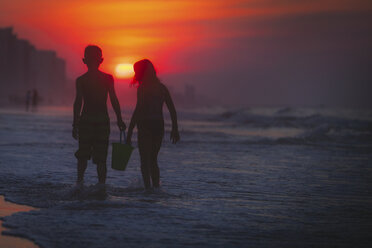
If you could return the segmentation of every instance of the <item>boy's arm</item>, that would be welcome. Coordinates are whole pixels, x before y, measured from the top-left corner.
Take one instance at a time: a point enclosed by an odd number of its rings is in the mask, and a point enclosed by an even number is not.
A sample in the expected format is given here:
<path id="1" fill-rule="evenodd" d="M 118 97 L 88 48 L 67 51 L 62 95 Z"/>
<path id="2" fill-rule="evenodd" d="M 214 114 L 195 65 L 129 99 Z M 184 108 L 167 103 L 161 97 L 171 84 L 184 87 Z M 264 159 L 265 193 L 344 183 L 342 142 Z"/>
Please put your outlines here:
<path id="1" fill-rule="evenodd" d="M 168 90 L 164 85 L 165 91 L 165 102 L 167 106 L 171 116 L 172 123 L 172 127 L 171 136 L 170 138 L 173 144 L 177 143 L 180 139 L 178 128 L 177 115 L 175 107 L 169 92 Z"/>
<path id="2" fill-rule="evenodd" d="M 73 107 L 73 130 L 72 135 L 74 139 L 77 139 L 78 137 L 78 132 L 77 134 L 79 119 L 80 121 L 80 114 L 83 100 L 82 93 L 81 85 L 79 81 L 80 80 L 76 80 L 76 95 Z"/>
<path id="3" fill-rule="evenodd" d="M 121 112 L 121 110 L 119 102 L 115 91 L 114 86 L 113 78 L 111 78 L 112 82 L 110 87 L 109 90 L 109 94 L 111 103 L 116 115 L 117 119 L 117 123 L 120 130 L 125 130 L 126 128 L 126 126 L 122 119 Z"/>

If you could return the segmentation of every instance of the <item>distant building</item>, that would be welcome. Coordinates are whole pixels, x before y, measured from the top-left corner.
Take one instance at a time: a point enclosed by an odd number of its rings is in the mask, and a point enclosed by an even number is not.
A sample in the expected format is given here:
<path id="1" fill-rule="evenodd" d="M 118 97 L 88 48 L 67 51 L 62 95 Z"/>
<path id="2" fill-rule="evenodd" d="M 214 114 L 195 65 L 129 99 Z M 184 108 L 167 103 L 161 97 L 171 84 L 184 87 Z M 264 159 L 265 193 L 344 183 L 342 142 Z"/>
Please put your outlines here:
<path id="1" fill-rule="evenodd" d="M 0 104 L 15 103 L 23 104 L 27 90 L 37 89 L 41 98 L 43 104 L 56 104 L 61 103 L 65 94 L 66 86 L 66 64 L 64 60 L 57 57 L 56 52 L 44 50 L 38 50 L 26 40 L 18 39 L 10 26 L 6 28 L 0 28 Z"/>

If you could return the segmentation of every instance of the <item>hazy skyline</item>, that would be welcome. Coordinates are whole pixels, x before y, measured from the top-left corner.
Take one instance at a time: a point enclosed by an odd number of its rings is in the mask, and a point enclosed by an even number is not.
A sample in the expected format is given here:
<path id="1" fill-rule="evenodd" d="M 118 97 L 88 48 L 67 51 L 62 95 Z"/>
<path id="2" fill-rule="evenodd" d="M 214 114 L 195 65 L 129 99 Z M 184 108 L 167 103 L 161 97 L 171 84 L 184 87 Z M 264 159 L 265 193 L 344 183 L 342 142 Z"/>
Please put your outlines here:
<path id="1" fill-rule="evenodd" d="M 146 57 L 153 61 L 165 83 L 179 89 L 186 83 L 195 85 L 198 93 L 211 97 L 220 103 L 244 105 L 290 105 L 371 106 L 370 93 L 372 89 L 370 68 L 372 64 L 372 4 L 368 1 L 275 1 L 271 0 L 255 1 L 220 1 L 216 0 L 196 1 L 77 1 L 15 0 L 13 1 L 0 1 L 0 27 L 12 26 L 19 37 L 30 40 L 37 48 L 56 50 L 59 56 L 67 60 L 67 75 L 73 79 L 85 70 L 81 60 L 83 49 L 88 44 L 97 44 L 102 47 L 105 59 L 102 69 L 114 74 L 115 68 L 119 63 L 133 63 L 137 60 Z"/>

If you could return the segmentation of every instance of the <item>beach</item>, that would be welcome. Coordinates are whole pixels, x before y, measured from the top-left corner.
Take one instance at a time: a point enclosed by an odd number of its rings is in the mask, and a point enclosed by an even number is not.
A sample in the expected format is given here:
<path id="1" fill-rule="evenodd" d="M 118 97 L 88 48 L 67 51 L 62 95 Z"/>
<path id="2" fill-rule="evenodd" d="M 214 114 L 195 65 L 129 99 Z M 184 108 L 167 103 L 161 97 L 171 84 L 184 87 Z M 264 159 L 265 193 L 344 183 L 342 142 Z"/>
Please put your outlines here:
<path id="1" fill-rule="evenodd" d="M 23 238 L 5 235 L 2 233 L 7 231 L 7 228 L 3 227 L 1 219 L 2 217 L 9 216 L 15 213 L 20 212 L 25 212 L 33 210 L 35 210 L 36 209 L 28 206 L 16 204 L 9 202 L 5 201 L 4 196 L 0 195 L 0 247 L 3 248 L 38 248 L 38 246 L 33 243 L 33 242 Z"/>
<path id="2" fill-rule="evenodd" d="M 76 181 L 76 160 L 73 153 L 77 150 L 77 143 L 71 136 L 72 109 L 68 108 L 42 109 L 35 113 L 26 113 L 20 110 L 0 109 L 0 193 L 12 202 L 39 208 L 38 211 L 24 211 L 3 217 L 3 223 L 8 226 L 7 233 L 33 240 L 41 247 L 215 247 L 371 247 L 370 231 L 372 227 L 372 114 L 370 110 L 272 107 L 262 108 L 221 108 L 187 109 L 178 111 L 181 142 L 173 146 L 169 141 L 170 121 L 166 115 L 166 132 L 159 158 L 162 191 L 149 194 L 144 192 L 140 173 L 138 149 L 134 150 L 126 171 L 122 172 L 111 170 L 111 147 L 108 160 L 107 197 L 103 200 L 90 193 L 76 198 L 68 194 Z M 97 181 L 95 165 L 89 162 L 85 178 L 85 188 L 88 192 Z M 119 134 L 111 112 L 111 130 L 110 143 L 119 141 Z M 132 110 L 124 109 L 124 119 L 127 123 Z M 132 145 L 137 146 L 135 132 Z"/>

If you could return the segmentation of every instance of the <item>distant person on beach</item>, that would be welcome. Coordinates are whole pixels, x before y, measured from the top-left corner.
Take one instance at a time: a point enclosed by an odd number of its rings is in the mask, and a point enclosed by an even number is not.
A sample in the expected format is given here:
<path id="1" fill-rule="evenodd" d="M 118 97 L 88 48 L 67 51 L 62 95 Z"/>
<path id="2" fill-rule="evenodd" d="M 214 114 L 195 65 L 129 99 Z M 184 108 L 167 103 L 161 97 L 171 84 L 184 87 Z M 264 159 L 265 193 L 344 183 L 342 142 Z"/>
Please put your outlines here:
<path id="1" fill-rule="evenodd" d="M 125 130 L 126 126 L 122 119 L 120 106 L 115 92 L 113 76 L 105 73 L 99 70 L 99 66 L 103 62 L 102 51 L 98 46 L 90 45 L 85 48 L 83 62 L 87 65 L 88 71 L 76 79 L 76 96 L 74 104 L 74 112 L 72 137 L 79 140 L 79 148 L 75 155 L 78 160 L 77 167 L 77 181 L 76 188 L 81 190 L 83 186 L 83 180 L 85 171 L 87 167 L 87 161 L 92 157 L 93 163 L 97 165 L 98 182 L 97 186 L 105 190 L 106 175 L 107 173 L 106 162 L 108 150 L 110 129 L 110 122 L 107 107 L 107 100 L 108 94 L 117 118 L 117 124 L 120 130 Z"/>
<path id="2" fill-rule="evenodd" d="M 29 89 L 26 94 L 26 110 L 28 113 L 30 105 L 31 101 L 31 92 Z"/>
<path id="3" fill-rule="evenodd" d="M 38 93 L 36 89 L 33 89 L 32 98 L 32 109 L 33 111 L 37 111 L 38 104 L 39 98 L 39 97 Z"/>
<path id="4" fill-rule="evenodd" d="M 160 176 L 157 158 L 162 142 L 164 134 L 164 121 L 162 108 L 164 101 L 167 106 L 171 116 L 172 124 L 172 128 L 170 138 L 173 144 L 177 143 L 180 139 L 178 128 L 176 111 L 170 94 L 166 86 L 159 81 L 154 66 L 148 59 L 138 61 L 134 65 L 135 75 L 132 82 L 132 85 L 138 84 L 137 95 L 137 103 L 128 129 L 127 144 L 131 144 L 131 137 L 135 126 L 137 126 L 138 132 L 138 145 L 141 162 L 141 170 L 145 188 L 147 190 L 151 189 L 151 185 L 155 189 L 159 188 L 159 180 Z"/>

